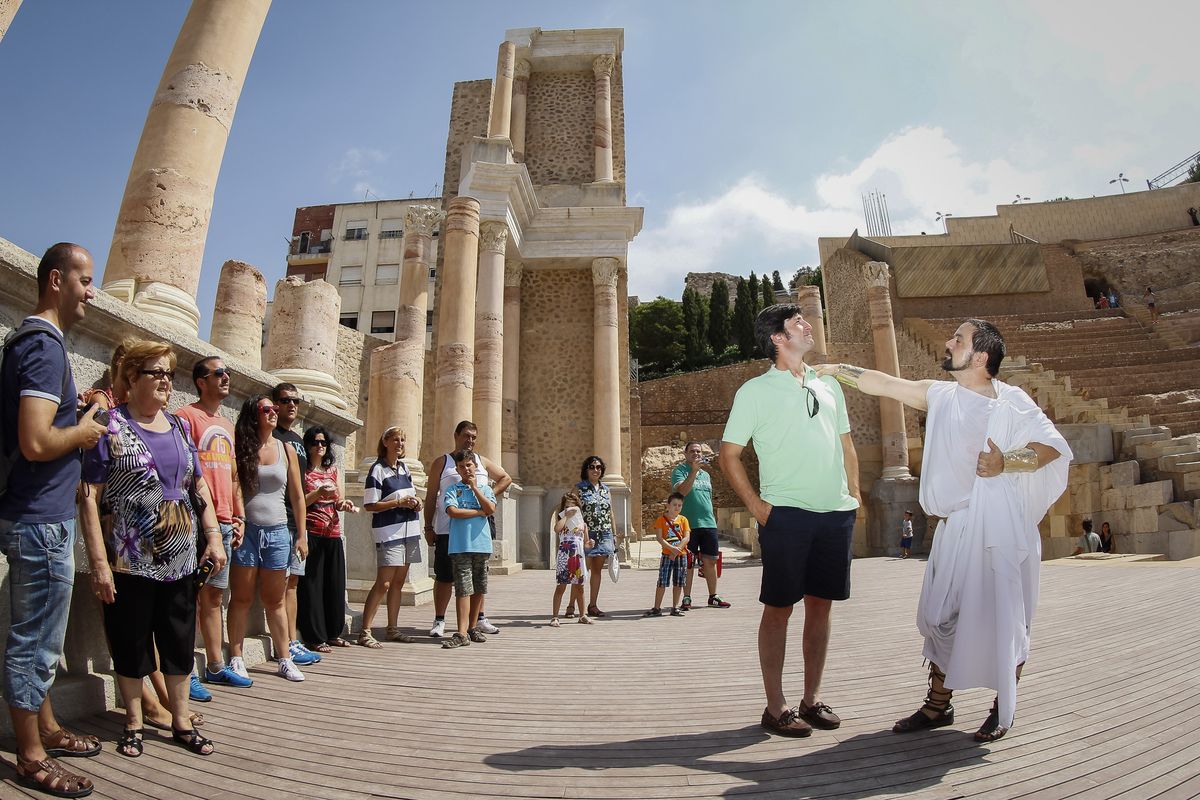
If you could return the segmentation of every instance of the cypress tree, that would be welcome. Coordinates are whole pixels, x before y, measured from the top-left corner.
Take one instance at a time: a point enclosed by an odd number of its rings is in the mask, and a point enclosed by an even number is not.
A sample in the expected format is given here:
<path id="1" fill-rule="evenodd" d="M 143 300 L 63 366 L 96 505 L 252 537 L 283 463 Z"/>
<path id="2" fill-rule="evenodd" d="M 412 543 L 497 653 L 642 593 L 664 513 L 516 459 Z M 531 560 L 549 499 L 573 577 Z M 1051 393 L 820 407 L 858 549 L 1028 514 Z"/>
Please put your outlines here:
<path id="1" fill-rule="evenodd" d="M 682 310 L 686 335 L 685 344 L 686 350 L 684 358 L 684 364 L 692 369 L 704 365 L 707 361 L 708 346 L 706 324 L 706 306 L 698 292 L 690 288 L 685 288 L 682 299 Z"/>
<path id="2" fill-rule="evenodd" d="M 752 317 L 756 317 L 758 312 L 761 308 L 761 297 L 759 285 L 759 281 L 755 273 L 751 271 L 748 284 L 751 300 L 751 307 Z"/>
<path id="3" fill-rule="evenodd" d="M 707 337 L 714 356 L 719 357 L 730 344 L 731 333 L 728 284 L 724 281 L 719 280 L 713 283 L 709 300 L 709 309 L 707 331 Z"/>
<path id="4" fill-rule="evenodd" d="M 780 274 L 778 270 L 773 270 L 772 287 L 775 291 L 781 291 L 785 288 L 782 282 Z"/>
<path id="5" fill-rule="evenodd" d="M 764 276 L 761 286 L 762 290 L 762 304 L 761 308 L 765 308 L 776 303 L 774 290 L 772 286 L 772 282 L 767 280 Z"/>
<path id="6" fill-rule="evenodd" d="M 748 281 L 739 278 L 737 285 L 733 319 L 733 330 L 734 342 L 743 358 L 749 358 L 753 356 L 755 347 L 754 334 L 754 316 L 753 308 L 755 304 L 756 295 L 751 295 Z"/>

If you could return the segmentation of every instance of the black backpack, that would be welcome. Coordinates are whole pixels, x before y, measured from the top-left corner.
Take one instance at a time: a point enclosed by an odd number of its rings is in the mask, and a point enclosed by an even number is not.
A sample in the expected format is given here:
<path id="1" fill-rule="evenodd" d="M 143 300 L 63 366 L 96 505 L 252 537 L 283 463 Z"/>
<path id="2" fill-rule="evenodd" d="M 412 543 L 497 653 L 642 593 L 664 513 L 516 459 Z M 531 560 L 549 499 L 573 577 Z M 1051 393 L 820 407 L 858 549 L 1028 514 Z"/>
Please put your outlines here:
<path id="1" fill-rule="evenodd" d="M 26 322 L 8 333 L 4 339 L 0 359 L 0 402 L 9 402 L 10 390 L 4 383 L 4 362 L 12 345 L 24 338 L 36 334 L 45 334 L 50 336 L 63 347 L 64 362 L 68 365 L 64 371 L 60 397 L 65 398 L 69 388 L 71 374 L 67 352 L 62 340 L 57 337 L 50 328 L 36 322 Z M 10 442 L 1 421 L 0 423 L 0 498 L 6 493 L 10 474 L 19 457 L 18 443 L 15 438 L 17 432 L 13 430 L 14 440 Z M 19 398 L 13 396 L 12 402 L 19 402 Z"/>

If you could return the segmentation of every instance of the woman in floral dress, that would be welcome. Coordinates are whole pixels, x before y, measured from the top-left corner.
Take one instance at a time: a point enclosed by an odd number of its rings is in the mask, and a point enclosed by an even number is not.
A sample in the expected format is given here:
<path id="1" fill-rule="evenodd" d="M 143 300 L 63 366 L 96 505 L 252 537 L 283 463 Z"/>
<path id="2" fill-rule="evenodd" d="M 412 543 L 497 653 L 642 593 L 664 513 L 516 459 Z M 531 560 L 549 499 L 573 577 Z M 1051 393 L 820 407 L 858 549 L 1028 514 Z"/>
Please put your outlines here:
<path id="1" fill-rule="evenodd" d="M 598 456 L 594 455 L 584 459 L 579 483 L 575 487 L 579 494 L 584 521 L 593 541 L 593 546 L 586 549 L 587 568 L 590 573 L 590 588 L 587 614 L 594 617 L 606 616 L 597 605 L 606 560 L 615 553 L 615 539 L 610 490 L 601 480 L 606 471 L 605 462 Z"/>

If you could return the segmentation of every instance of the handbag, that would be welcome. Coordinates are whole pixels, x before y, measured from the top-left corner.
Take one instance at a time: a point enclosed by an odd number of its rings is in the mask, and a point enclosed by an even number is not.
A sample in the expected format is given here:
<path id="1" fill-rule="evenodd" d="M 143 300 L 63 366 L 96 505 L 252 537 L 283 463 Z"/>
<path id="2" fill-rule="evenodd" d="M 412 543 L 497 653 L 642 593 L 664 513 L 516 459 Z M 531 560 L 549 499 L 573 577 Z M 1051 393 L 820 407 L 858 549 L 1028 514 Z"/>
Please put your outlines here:
<path id="1" fill-rule="evenodd" d="M 609 556 L 607 565 L 609 577 L 613 583 L 617 583 L 619 579 L 620 569 L 620 562 L 618 554 L 615 552 Z"/>

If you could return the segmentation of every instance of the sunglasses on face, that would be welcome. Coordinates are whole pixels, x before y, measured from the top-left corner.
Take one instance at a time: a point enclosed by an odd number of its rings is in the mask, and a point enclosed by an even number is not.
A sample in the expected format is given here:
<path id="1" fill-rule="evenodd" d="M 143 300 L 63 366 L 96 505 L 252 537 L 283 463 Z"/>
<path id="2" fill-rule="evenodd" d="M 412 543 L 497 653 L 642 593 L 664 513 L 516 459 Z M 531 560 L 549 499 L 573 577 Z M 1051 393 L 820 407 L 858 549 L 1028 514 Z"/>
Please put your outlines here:
<path id="1" fill-rule="evenodd" d="M 589 470 L 602 470 L 603 466 L 600 464 L 591 464 L 587 466 Z"/>
<path id="2" fill-rule="evenodd" d="M 266 415 L 277 414 L 279 410 L 277 406 L 273 405 L 264 405 L 259 407 L 259 413 Z"/>
<path id="3" fill-rule="evenodd" d="M 313 447 L 326 448 L 327 446 L 327 441 L 323 439 L 321 440 L 314 440 L 312 445 Z"/>
<path id="4" fill-rule="evenodd" d="M 203 377 L 207 378 L 211 377 L 222 378 L 231 375 L 231 371 L 228 368 L 222 367 L 213 370 Z"/>
<path id="5" fill-rule="evenodd" d="M 144 369 L 139 370 L 140 374 L 150 376 L 159 381 L 165 379 L 169 381 L 173 381 L 175 376 L 175 372 L 171 370 L 159 369 L 150 370 Z"/>
<path id="6" fill-rule="evenodd" d="M 298 406 L 301 402 L 300 398 L 288 397 L 283 397 L 278 400 L 278 404 L 286 404 Z"/>

